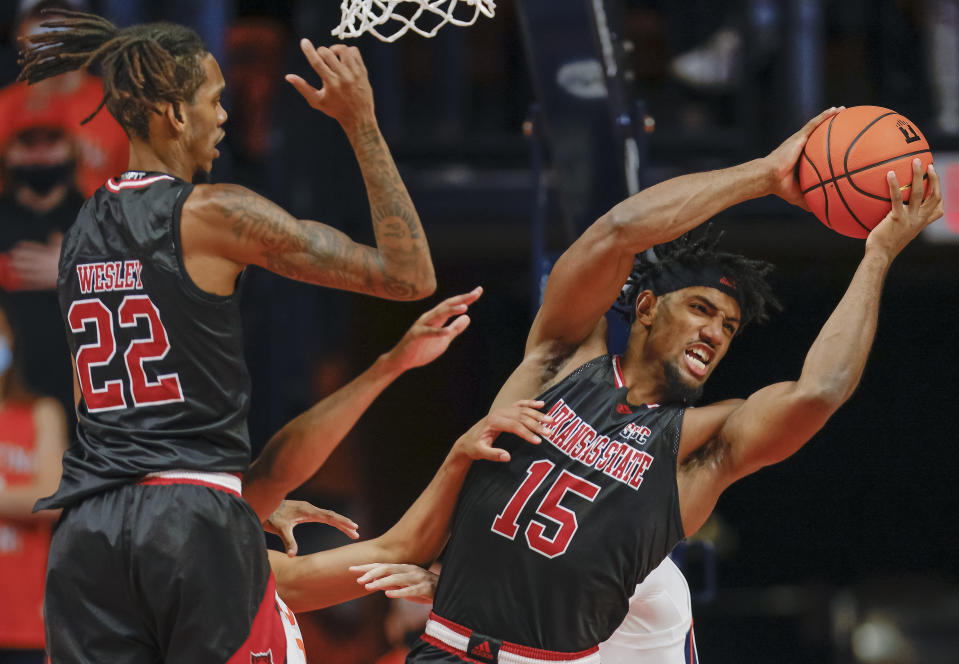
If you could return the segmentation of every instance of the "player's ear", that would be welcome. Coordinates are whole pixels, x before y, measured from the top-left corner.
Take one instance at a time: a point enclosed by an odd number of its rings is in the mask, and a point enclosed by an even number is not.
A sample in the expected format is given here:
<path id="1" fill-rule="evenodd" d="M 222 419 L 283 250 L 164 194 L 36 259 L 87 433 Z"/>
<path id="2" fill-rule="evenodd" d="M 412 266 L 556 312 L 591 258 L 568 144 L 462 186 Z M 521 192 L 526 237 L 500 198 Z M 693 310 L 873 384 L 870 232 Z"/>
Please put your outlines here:
<path id="1" fill-rule="evenodd" d="M 638 294 L 635 305 L 636 322 L 648 328 L 651 324 L 658 298 L 651 290 L 647 289 Z"/>
<path id="2" fill-rule="evenodd" d="M 176 137 L 185 132 L 185 123 L 183 113 L 183 104 L 176 102 L 165 102 L 157 107 L 158 114 L 166 128 L 166 131 Z"/>

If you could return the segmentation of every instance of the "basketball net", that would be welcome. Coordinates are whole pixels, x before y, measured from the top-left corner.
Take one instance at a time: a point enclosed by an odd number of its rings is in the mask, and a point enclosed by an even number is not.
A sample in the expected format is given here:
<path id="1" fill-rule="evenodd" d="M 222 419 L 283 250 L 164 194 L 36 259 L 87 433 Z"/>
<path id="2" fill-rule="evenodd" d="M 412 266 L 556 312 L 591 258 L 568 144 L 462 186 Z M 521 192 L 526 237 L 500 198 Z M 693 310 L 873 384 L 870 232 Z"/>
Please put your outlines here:
<path id="1" fill-rule="evenodd" d="M 411 30 L 424 37 L 431 38 L 447 23 L 459 26 L 469 26 L 476 22 L 480 14 L 492 19 L 495 11 L 495 0 L 341 0 L 341 23 L 331 33 L 341 39 L 358 37 L 367 32 L 384 42 L 392 42 Z M 408 10 L 401 14 L 400 9 Z"/>

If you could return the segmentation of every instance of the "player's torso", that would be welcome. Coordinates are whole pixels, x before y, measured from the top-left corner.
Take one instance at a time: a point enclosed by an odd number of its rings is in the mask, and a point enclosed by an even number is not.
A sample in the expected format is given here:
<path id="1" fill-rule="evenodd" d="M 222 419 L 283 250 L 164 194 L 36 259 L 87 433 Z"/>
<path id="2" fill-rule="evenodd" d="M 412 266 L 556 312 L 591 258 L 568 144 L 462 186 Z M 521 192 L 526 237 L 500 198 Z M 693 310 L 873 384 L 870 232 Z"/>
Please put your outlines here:
<path id="1" fill-rule="evenodd" d="M 237 294 L 224 297 L 203 292 L 189 279 L 183 264 L 179 230 L 180 211 L 193 186 L 168 175 L 135 173 L 117 181 L 111 180 L 86 202 L 63 242 L 58 289 L 60 305 L 83 397 L 79 409 L 78 443 L 65 457 L 65 483 L 77 480 L 77 474 L 108 477 L 131 476 L 171 469 L 242 471 L 250 460 L 246 418 L 250 389 L 243 353 Z"/>
<path id="2" fill-rule="evenodd" d="M 499 639 L 546 650 L 577 652 L 605 640 L 622 621 L 637 582 L 658 565 L 682 536 L 675 473 L 682 409 L 629 404 L 615 359 L 605 356 L 589 362 L 540 397 L 555 419 L 551 439 L 537 446 L 504 436 L 498 442 L 512 453 L 509 464 L 475 463 L 461 493 L 434 608 L 439 616 Z"/>

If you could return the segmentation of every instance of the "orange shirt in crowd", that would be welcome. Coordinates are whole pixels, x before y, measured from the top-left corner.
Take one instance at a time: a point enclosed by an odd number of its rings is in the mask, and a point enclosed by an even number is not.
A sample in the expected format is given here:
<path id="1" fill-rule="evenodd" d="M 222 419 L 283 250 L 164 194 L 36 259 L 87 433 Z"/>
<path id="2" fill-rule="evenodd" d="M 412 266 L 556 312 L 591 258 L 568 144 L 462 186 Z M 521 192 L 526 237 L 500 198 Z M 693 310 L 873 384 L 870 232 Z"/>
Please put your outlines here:
<path id="1" fill-rule="evenodd" d="M 87 198 L 108 179 L 125 171 L 128 165 L 129 143 L 126 135 L 105 107 L 86 125 L 80 123 L 95 110 L 103 98 L 101 79 L 82 72 L 74 72 L 63 76 L 69 77 L 61 80 L 53 79 L 30 86 L 24 83 L 13 83 L 0 91 L 0 150 L 15 132 L 34 126 L 53 123 L 64 128 L 74 136 L 78 144 L 77 182 L 81 192 Z"/>

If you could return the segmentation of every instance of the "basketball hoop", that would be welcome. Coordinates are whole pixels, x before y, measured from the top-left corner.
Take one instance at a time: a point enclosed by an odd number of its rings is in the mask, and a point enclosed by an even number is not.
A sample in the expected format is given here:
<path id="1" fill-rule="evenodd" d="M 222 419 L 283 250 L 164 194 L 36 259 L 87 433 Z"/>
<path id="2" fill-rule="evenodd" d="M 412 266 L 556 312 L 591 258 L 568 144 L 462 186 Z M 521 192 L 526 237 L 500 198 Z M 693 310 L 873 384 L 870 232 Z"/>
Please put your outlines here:
<path id="1" fill-rule="evenodd" d="M 341 39 L 358 37 L 368 32 L 383 42 L 392 42 L 411 30 L 424 37 L 431 38 L 447 23 L 462 27 L 474 24 L 480 15 L 493 18 L 495 10 L 495 0 L 341 0 L 341 23 L 331 33 Z"/>

